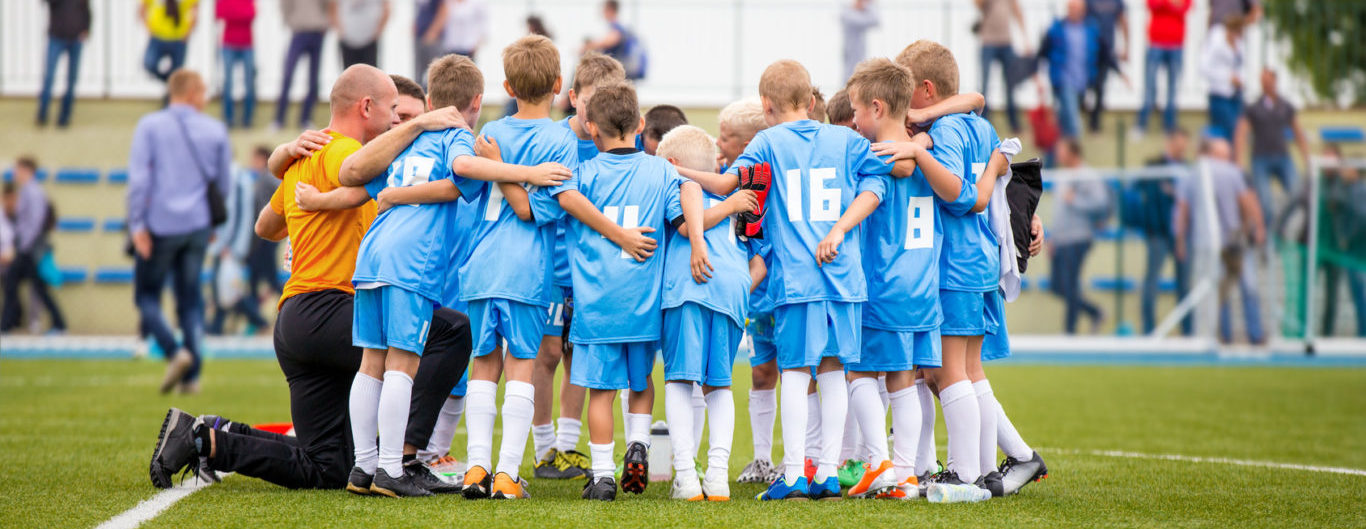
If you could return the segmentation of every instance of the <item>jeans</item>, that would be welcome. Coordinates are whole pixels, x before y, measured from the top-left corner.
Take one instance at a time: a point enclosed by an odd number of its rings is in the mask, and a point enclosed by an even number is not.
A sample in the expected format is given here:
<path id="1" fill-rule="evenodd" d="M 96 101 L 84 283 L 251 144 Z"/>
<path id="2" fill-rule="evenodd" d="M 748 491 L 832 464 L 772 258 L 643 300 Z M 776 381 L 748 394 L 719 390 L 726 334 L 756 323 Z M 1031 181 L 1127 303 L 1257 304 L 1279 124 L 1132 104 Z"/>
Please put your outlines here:
<path id="1" fill-rule="evenodd" d="M 981 49 L 981 65 L 982 93 L 985 97 L 988 93 L 991 66 L 993 61 L 1001 65 L 1002 78 L 1005 84 L 1006 113 L 1011 129 L 1016 131 L 1020 129 L 1019 119 L 1014 96 L 1014 90 L 1015 86 L 1010 83 L 1009 70 L 1014 62 L 1018 60 L 1011 45 L 983 45 Z M 988 110 L 984 108 L 983 115 L 987 114 Z"/>
<path id="2" fill-rule="evenodd" d="M 1143 334 L 1150 334 L 1156 326 L 1156 301 L 1162 268 L 1169 257 L 1174 257 L 1174 241 L 1171 235 L 1162 234 L 1146 236 L 1147 262 L 1141 292 L 1141 313 Z M 1172 259 L 1178 299 L 1183 299 L 1188 291 L 1188 266 L 1183 261 Z M 1189 337 L 1192 331 L 1192 319 L 1189 315 L 1181 320 L 1181 332 Z"/>
<path id="3" fill-rule="evenodd" d="M 163 40 L 153 37 L 149 41 L 144 57 L 144 67 L 146 71 L 164 83 L 174 71 L 184 66 L 187 45 L 185 40 L 173 41 Z M 163 59 L 169 58 L 169 67 L 162 68 Z"/>
<path id="4" fill-rule="evenodd" d="M 1100 122 L 1101 116 L 1105 108 L 1104 100 L 1106 83 L 1111 70 L 1108 64 L 1103 63 L 1097 68 L 1096 75 L 1086 90 L 1093 92 L 1093 105 L 1090 110 L 1089 117 L 1089 129 L 1093 132 L 1098 132 L 1100 129 Z"/>
<path id="5" fill-rule="evenodd" d="M 256 99 L 256 68 L 253 48 L 235 48 L 225 46 L 222 51 L 222 56 L 224 67 L 224 78 L 222 96 L 223 113 L 225 122 L 230 128 L 234 122 L 234 69 L 240 64 L 243 71 L 243 82 L 245 86 L 245 93 L 241 118 L 241 125 L 245 128 L 251 127 L 255 109 Z"/>
<path id="6" fill-rule="evenodd" d="M 1273 225 L 1276 211 L 1272 209 L 1271 190 L 1270 183 L 1273 176 L 1279 179 L 1282 187 L 1287 196 L 1293 196 L 1296 191 L 1298 176 L 1296 166 L 1290 157 L 1284 153 L 1280 155 L 1252 155 L 1251 160 L 1251 171 L 1252 183 L 1262 209 L 1265 223 L 1269 227 Z"/>
<path id="7" fill-rule="evenodd" d="M 1242 109 L 1242 101 L 1240 93 L 1230 97 L 1221 96 L 1213 94 L 1208 94 L 1208 112 L 1210 132 L 1217 137 L 1232 141 L 1234 130 Z"/>
<path id="8" fill-rule="evenodd" d="M 1325 263 L 1322 268 L 1325 284 L 1324 309 L 1320 336 L 1326 337 L 1334 335 L 1333 331 L 1337 318 L 1337 306 L 1341 276 L 1346 275 L 1349 293 L 1355 311 L 1356 323 L 1356 336 L 1366 338 L 1366 271 L 1347 269 L 1337 265 Z"/>
<path id="9" fill-rule="evenodd" d="M 357 64 L 365 64 L 373 66 L 377 65 L 378 55 L 378 42 L 377 40 L 358 47 L 352 47 L 344 43 L 339 43 L 344 68 Z"/>
<path id="10" fill-rule="evenodd" d="M 57 64 L 62 54 L 67 55 L 67 69 L 66 90 L 62 98 L 60 111 L 57 122 L 59 126 L 65 126 L 69 124 L 70 116 L 74 100 L 74 88 L 78 75 L 82 45 L 81 40 L 72 40 L 53 38 L 49 38 L 42 87 L 40 94 L 37 121 L 44 124 L 47 122 L 47 114 L 55 79 Z"/>
<path id="11" fill-rule="evenodd" d="M 289 95 L 296 67 L 303 55 L 307 55 L 309 59 L 307 91 L 302 102 L 299 125 L 304 128 L 311 124 L 311 114 L 317 101 L 319 72 L 324 32 L 295 32 L 292 37 L 285 58 L 283 82 L 276 110 L 275 125 L 283 127 L 289 101 Z"/>
<path id="12" fill-rule="evenodd" d="M 1218 321 L 1220 338 L 1223 343 L 1232 343 L 1232 305 L 1230 299 L 1235 285 L 1241 295 L 1247 335 L 1250 342 L 1260 344 L 1265 341 L 1260 312 L 1260 296 L 1257 290 L 1257 273 L 1255 269 L 1258 251 L 1234 246 L 1221 251 L 1223 272 L 1218 285 L 1219 312 Z"/>
<path id="13" fill-rule="evenodd" d="M 1082 126 L 1080 112 L 1080 102 L 1084 91 L 1075 91 L 1061 86 L 1055 85 L 1053 89 L 1057 104 L 1057 119 L 1063 138 L 1079 138 Z"/>
<path id="14" fill-rule="evenodd" d="M 66 327 L 62 312 L 51 295 L 46 282 L 38 274 L 38 263 L 42 254 L 38 250 L 47 248 L 39 244 L 39 247 L 29 251 L 16 253 L 14 260 L 8 265 L 3 278 L 3 310 L 0 314 L 0 332 L 9 332 L 21 326 L 22 320 L 22 312 L 19 290 L 22 282 L 28 281 L 35 296 L 48 310 L 53 331 L 63 331 Z"/>
<path id="15" fill-rule="evenodd" d="M 181 328 L 185 348 L 193 357 L 193 366 L 181 382 L 191 382 L 198 379 L 201 367 L 201 354 L 200 343 L 202 338 L 204 311 L 202 295 L 201 274 L 209 239 L 212 232 L 210 227 L 185 234 L 169 236 L 153 236 L 152 252 L 148 259 L 136 258 L 143 267 L 142 273 L 135 273 L 134 300 L 145 326 L 168 358 L 172 357 L 178 348 L 171 330 L 162 314 L 161 294 L 169 275 L 175 300 L 177 320 Z"/>
<path id="16" fill-rule="evenodd" d="M 1091 246 L 1091 241 L 1060 244 L 1055 248 L 1051 272 L 1051 290 L 1065 301 L 1064 333 L 1075 334 L 1076 322 L 1080 313 L 1084 313 L 1096 323 L 1101 319 L 1101 312 L 1099 307 L 1085 299 L 1081 289 L 1082 285 L 1081 275 L 1085 259 Z"/>
<path id="17" fill-rule="evenodd" d="M 1163 113 L 1163 131 L 1170 132 L 1176 129 L 1177 123 L 1177 108 L 1176 103 L 1177 87 L 1182 67 L 1183 53 L 1181 48 L 1150 47 L 1146 53 L 1144 88 L 1144 101 L 1137 117 L 1137 128 L 1146 131 L 1150 112 L 1154 110 L 1157 104 L 1157 73 L 1159 68 L 1165 68 L 1167 85 L 1166 107 Z"/>

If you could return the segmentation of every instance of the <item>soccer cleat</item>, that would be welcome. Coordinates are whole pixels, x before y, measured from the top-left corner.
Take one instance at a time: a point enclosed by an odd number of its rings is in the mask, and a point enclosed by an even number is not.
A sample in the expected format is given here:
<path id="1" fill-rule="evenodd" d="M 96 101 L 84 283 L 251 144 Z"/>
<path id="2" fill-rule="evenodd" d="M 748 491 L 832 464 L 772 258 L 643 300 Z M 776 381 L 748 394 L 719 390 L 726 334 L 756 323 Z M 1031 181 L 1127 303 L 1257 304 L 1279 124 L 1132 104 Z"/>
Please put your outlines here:
<path id="1" fill-rule="evenodd" d="M 187 372 L 192 368 L 194 361 L 193 356 L 186 350 L 180 349 L 169 359 L 162 383 L 159 389 L 160 394 L 167 394 L 179 383 Z"/>
<path id="2" fill-rule="evenodd" d="M 622 491 L 637 494 L 643 493 L 649 483 L 648 460 L 648 447 L 643 443 L 638 441 L 628 443 L 624 459 L 624 467 L 622 472 L 621 485 Z"/>
<path id="3" fill-rule="evenodd" d="M 376 472 L 371 488 L 372 493 L 395 498 L 431 496 L 432 492 L 423 487 L 415 481 L 411 475 L 402 471 L 398 477 L 392 477 L 381 467 Z"/>
<path id="4" fill-rule="evenodd" d="M 777 478 L 778 473 L 772 462 L 766 459 L 755 459 L 744 467 L 737 478 L 737 483 L 768 483 Z"/>
<path id="5" fill-rule="evenodd" d="M 989 491 L 993 497 L 1002 497 L 1004 494 L 1002 481 L 1003 477 L 1001 473 L 997 471 L 993 471 L 979 477 L 979 479 L 973 484 L 979 487 Z"/>
<path id="6" fill-rule="evenodd" d="M 614 501 L 616 497 L 616 482 L 610 476 L 603 476 L 588 480 L 583 489 L 581 497 L 587 500 Z"/>
<path id="7" fill-rule="evenodd" d="M 756 498 L 763 501 L 782 500 L 804 501 L 809 499 L 809 485 L 806 476 L 799 477 L 793 485 L 787 485 L 785 476 L 781 475 L 775 479 L 765 491 L 759 494 Z"/>
<path id="8" fill-rule="evenodd" d="M 708 473 L 702 482 L 702 491 L 705 496 L 707 501 L 712 501 L 721 502 L 730 500 L 730 491 L 729 482 L 725 472 L 719 472 L 715 473 Z"/>
<path id="9" fill-rule="evenodd" d="M 480 466 L 475 466 L 468 469 L 464 477 L 462 493 L 466 499 L 484 499 L 489 497 L 492 481 L 492 477 L 484 467 Z"/>
<path id="10" fill-rule="evenodd" d="M 404 473 L 409 476 L 412 481 L 427 490 L 435 494 L 447 494 L 458 493 L 463 490 L 463 485 L 459 482 L 436 473 L 429 465 L 415 459 L 404 464 Z"/>
<path id="11" fill-rule="evenodd" d="M 463 484 L 464 468 L 464 464 L 455 458 L 449 455 L 445 455 L 429 463 L 429 465 L 434 473 L 450 481 Z"/>
<path id="12" fill-rule="evenodd" d="M 810 483 L 814 483 L 815 475 L 817 471 L 817 465 L 815 459 L 809 457 L 804 459 L 804 475 Z"/>
<path id="13" fill-rule="evenodd" d="M 508 474 L 504 472 L 500 472 L 495 475 L 491 491 L 490 498 L 495 499 L 530 499 L 527 483 L 520 478 L 514 479 Z"/>
<path id="14" fill-rule="evenodd" d="M 1036 482 L 1048 476 L 1048 471 L 1046 465 L 1040 455 L 1035 451 L 1029 461 L 1021 461 L 1008 456 L 1000 466 L 999 471 L 1003 476 L 1002 483 L 1003 494 L 1008 495 L 1016 494 L 1026 485 L 1031 482 Z"/>
<path id="15" fill-rule="evenodd" d="M 372 494 L 371 487 L 374 479 L 373 475 L 367 473 L 357 465 L 350 472 L 346 489 L 347 491 L 355 494 L 368 496 Z"/>
<path id="16" fill-rule="evenodd" d="M 562 451 L 562 456 L 573 466 L 579 468 L 582 472 L 582 477 L 589 477 L 591 473 L 591 459 L 587 455 L 575 450 Z"/>
<path id="17" fill-rule="evenodd" d="M 194 417 L 176 408 L 170 408 L 163 421 L 149 466 L 150 479 L 155 487 L 164 489 L 172 487 L 172 477 L 183 469 L 189 472 L 198 473 L 200 462 L 199 450 L 196 444 L 196 430 L 203 425 Z"/>
<path id="18" fill-rule="evenodd" d="M 746 225 L 745 237 L 763 239 L 762 220 L 766 213 L 766 199 L 771 187 L 771 171 L 768 163 L 760 163 L 753 167 L 753 172 L 749 189 L 755 193 L 758 204 L 757 210 L 750 214 L 751 220 Z"/>
<path id="19" fill-rule="evenodd" d="M 865 463 L 854 459 L 850 459 L 845 461 L 843 465 L 837 469 L 837 476 L 842 487 L 852 487 L 859 483 L 863 476 L 865 471 Z"/>
<path id="20" fill-rule="evenodd" d="M 553 448 L 535 465 L 534 472 L 535 477 L 542 479 L 574 479 L 586 476 L 586 469 L 575 464 L 575 460 L 566 453 Z"/>
<path id="21" fill-rule="evenodd" d="M 673 481 L 670 493 L 671 499 L 689 501 L 703 501 L 707 499 L 704 493 L 701 485 L 696 477 L 690 479 L 686 478 L 682 479 L 676 477 Z"/>
<path id="22" fill-rule="evenodd" d="M 812 482 L 810 486 L 809 497 L 813 500 L 823 500 L 827 501 L 840 500 L 842 497 L 840 491 L 840 485 L 837 477 L 832 476 L 821 482 Z"/>
<path id="23" fill-rule="evenodd" d="M 912 476 L 897 485 L 893 488 L 876 495 L 875 498 L 880 499 L 905 500 L 915 500 L 921 497 L 918 477 Z"/>
<path id="24" fill-rule="evenodd" d="M 879 494 L 897 487 L 891 461 L 884 460 L 876 468 L 866 463 L 859 481 L 847 491 L 850 498 L 872 498 Z"/>

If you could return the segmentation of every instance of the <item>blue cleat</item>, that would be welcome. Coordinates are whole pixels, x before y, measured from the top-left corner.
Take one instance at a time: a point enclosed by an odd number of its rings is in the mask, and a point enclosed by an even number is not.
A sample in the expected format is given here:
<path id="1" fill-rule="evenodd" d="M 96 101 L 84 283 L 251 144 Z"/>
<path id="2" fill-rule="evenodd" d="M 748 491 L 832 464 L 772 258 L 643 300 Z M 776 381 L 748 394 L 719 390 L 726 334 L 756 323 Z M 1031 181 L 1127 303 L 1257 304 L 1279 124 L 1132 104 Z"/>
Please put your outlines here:
<path id="1" fill-rule="evenodd" d="M 756 497 L 759 500 L 785 500 L 804 501 L 808 499 L 808 483 L 805 477 L 799 477 L 793 486 L 788 486 L 784 476 L 781 475 L 771 483 L 770 487 Z"/>
<path id="2" fill-rule="evenodd" d="M 832 476 L 820 483 L 812 483 L 809 488 L 809 498 L 813 500 L 838 500 L 842 498 L 839 480 L 837 476 Z"/>

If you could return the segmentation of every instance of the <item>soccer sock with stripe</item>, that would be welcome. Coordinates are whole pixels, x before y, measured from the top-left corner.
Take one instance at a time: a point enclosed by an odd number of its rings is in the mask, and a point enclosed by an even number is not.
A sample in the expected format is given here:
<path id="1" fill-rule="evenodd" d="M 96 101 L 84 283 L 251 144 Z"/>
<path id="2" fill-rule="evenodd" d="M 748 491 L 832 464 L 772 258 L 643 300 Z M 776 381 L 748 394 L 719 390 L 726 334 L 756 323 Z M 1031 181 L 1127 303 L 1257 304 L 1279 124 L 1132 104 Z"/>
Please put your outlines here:
<path id="1" fill-rule="evenodd" d="M 467 403 L 466 415 L 468 468 L 479 466 L 488 471 L 492 471 L 492 440 L 494 424 L 497 416 L 496 398 L 497 382 L 482 380 L 469 380 L 466 393 Z"/>
<path id="2" fill-rule="evenodd" d="M 353 380 L 349 397 L 349 414 L 355 453 L 355 465 L 368 474 L 374 475 L 378 464 L 378 449 L 377 440 L 379 403 L 383 384 L 381 380 L 358 372 Z"/>
<path id="3" fill-rule="evenodd" d="M 915 471 L 917 476 L 937 472 L 937 450 L 934 432 L 937 413 L 934 395 L 924 379 L 918 379 L 914 386 L 918 394 L 921 411 L 921 423 L 916 456 Z"/>
<path id="4" fill-rule="evenodd" d="M 784 370 L 781 374 L 781 396 L 780 407 L 782 438 L 784 445 L 783 471 L 785 481 L 789 486 L 795 484 L 797 479 L 804 476 L 804 464 L 805 446 L 807 437 L 808 405 L 807 389 L 811 378 L 809 371 L 797 370 Z"/>
<path id="5" fill-rule="evenodd" d="M 759 390 L 750 389 L 749 394 L 749 410 L 755 459 L 761 459 L 772 461 L 772 445 L 777 403 L 777 389 Z"/>
<path id="6" fill-rule="evenodd" d="M 582 423 L 579 419 L 562 417 L 556 420 L 556 429 L 555 448 L 562 452 L 565 452 L 576 449 L 581 433 Z"/>
<path id="7" fill-rule="evenodd" d="M 391 477 L 402 477 L 402 466 L 403 448 L 411 401 L 413 378 L 401 371 L 385 371 L 378 409 L 379 450 L 378 459 L 378 467 Z"/>
<path id="8" fill-rule="evenodd" d="M 963 380 L 941 389 L 940 396 L 948 437 L 948 467 L 955 472 L 964 483 L 972 483 L 980 476 L 980 409 L 971 382 Z"/>
<path id="9" fill-rule="evenodd" d="M 518 381 L 508 381 L 505 386 L 504 401 L 502 409 L 503 428 L 496 472 L 506 473 L 515 480 L 519 478 L 519 469 L 521 465 L 532 419 L 534 415 L 534 386 L 530 383 Z"/>
<path id="10" fill-rule="evenodd" d="M 821 482 L 836 475 L 838 460 L 845 422 L 848 412 L 849 392 L 843 369 L 817 374 L 820 403 L 821 427 L 821 448 L 815 480 Z"/>
<path id="11" fill-rule="evenodd" d="M 889 397 L 894 435 L 891 459 L 893 463 L 896 480 L 900 483 L 911 477 L 916 475 L 916 461 L 918 457 L 918 443 L 920 439 L 921 415 L 920 396 L 916 387 L 912 386 L 890 394 Z"/>
<path id="12" fill-rule="evenodd" d="M 972 383 L 977 398 L 981 417 L 979 452 L 980 468 L 982 475 L 996 470 L 995 460 L 997 445 L 999 407 L 988 380 L 984 379 Z"/>
<path id="13" fill-rule="evenodd" d="M 454 434 L 464 410 L 464 398 L 452 396 L 445 400 L 439 414 L 432 434 L 426 447 L 418 452 L 418 458 L 424 462 L 429 463 L 449 453 L 452 445 Z"/>
<path id="14" fill-rule="evenodd" d="M 665 409 L 672 451 L 672 460 L 676 480 L 697 480 L 695 463 L 696 449 L 694 442 L 694 411 L 692 407 L 692 391 L 695 386 L 692 382 L 670 382 L 665 385 Z"/>
<path id="15" fill-rule="evenodd" d="M 849 414 L 857 417 L 856 421 L 864 438 L 868 439 L 868 445 L 873 451 L 867 463 L 875 467 L 883 461 L 889 460 L 886 445 L 886 416 L 877 387 L 877 379 L 861 377 L 855 379 L 850 385 L 850 391 Z"/>

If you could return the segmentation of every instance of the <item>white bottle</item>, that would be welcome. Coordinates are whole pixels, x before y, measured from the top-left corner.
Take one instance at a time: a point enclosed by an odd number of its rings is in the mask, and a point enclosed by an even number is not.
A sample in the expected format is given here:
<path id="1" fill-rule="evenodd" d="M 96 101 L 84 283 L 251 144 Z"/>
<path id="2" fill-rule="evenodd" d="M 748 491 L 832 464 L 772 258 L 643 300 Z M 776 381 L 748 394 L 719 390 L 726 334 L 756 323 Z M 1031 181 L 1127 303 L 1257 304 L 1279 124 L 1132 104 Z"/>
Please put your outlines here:
<path id="1" fill-rule="evenodd" d="M 651 425 L 651 444 L 649 454 L 649 463 L 650 481 L 670 481 L 672 477 L 672 456 L 673 452 L 667 422 L 660 420 Z"/>

